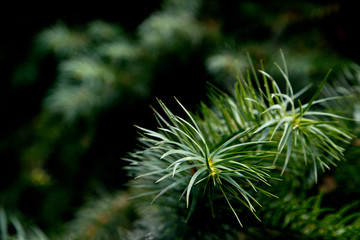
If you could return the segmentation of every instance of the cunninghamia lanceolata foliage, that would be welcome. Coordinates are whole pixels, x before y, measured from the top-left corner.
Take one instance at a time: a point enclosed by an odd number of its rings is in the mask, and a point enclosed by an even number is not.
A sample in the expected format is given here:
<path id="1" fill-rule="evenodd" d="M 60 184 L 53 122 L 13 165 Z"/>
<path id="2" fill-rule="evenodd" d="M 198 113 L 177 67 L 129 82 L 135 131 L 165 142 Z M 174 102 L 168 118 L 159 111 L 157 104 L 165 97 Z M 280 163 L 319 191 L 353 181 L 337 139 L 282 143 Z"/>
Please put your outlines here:
<path id="1" fill-rule="evenodd" d="M 258 71 L 262 76 L 262 86 L 249 57 L 249 62 L 251 67 L 246 76 L 239 75 L 232 97 L 213 87 L 210 91 L 211 108 L 202 103 L 200 114 L 196 115 L 189 112 L 180 102 L 176 100 L 185 113 L 186 118 L 174 115 L 159 99 L 159 103 L 166 116 L 166 118 L 154 109 L 159 126 L 157 131 L 150 130 L 138 127 L 143 133 L 140 139 L 145 149 L 131 154 L 128 159 L 131 163 L 129 170 L 135 176 L 134 187 L 143 188 L 147 191 L 138 196 L 155 195 L 153 202 L 165 193 L 172 194 L 177 192 L 180 199 L 185 198 L 187 208 L 191 202 L 196 202 L 196 195 L 192 193 L 194 188 L 202 189 L 209 197 L 209 208 L 215 217 L 213 202 L 213 194 L 221 195 L 242 226 L 234 202 L 238 202 L 250 210 L 256 217 L 254 204 L 261 206 L 257 199 L 259 192 L 276 197 L 266 189 L 270 188 L 269 179 L 274 178 L 276 171 L 280 168 L 281 175 L 293 167 L 297 168 L 301 165 L 305 169 L 308 162 L 312 161 L 314 175 L 317 182 L 318 166 L 323 170 L 343 158 L 343 148 L 339 145 L 343 142 L 348 143 L 352 137 L 337 125 L 335 120 L 343 120 L 343 117 L 327 112 L 309 110 L 314 105 L 337 98 L 333 97 L 317 100 L 320 92 L 326 82 L 330 72 L 326 76 L 313 96 L 307 104 L 302 104 L 298 99 L 309 87 L 294 94 L 289 78 L 285 60 L 282 54 L 284 68 L 275 63 L 286 83 L 285 93 L 281 92 L 279 87 L 273 77 L 263 69 Z M 277 166 L 279 158 L 283 161 L 283 165 Z M 194 210 L 190 206 L 190 214 Z"/>

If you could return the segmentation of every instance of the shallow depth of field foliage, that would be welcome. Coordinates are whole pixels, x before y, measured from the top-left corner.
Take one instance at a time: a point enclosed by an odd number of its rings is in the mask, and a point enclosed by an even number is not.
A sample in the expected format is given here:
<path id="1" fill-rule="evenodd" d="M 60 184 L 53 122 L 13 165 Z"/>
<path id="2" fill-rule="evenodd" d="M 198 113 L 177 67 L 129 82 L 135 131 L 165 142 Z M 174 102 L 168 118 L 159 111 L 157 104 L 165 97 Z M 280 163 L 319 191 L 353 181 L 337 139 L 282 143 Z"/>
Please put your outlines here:
<path id="1" fill-rule="evenodd" d="M 117 22 L 115 18 L 94 18 L 77 24 L 61 19 L 46 26 L 32 36 L 31 46 L 13 67 L 2 99 L 4 131 L 0 138 L 0 155 L 2 162 L 0 181 L 0 239 L 132 239 L 357 239 L 360 234 L 359 175 L 360 66 L 347 16 L 351 11 L 348 3 L 339 1 L 236 1 L 164 0 L 132 23 Z M 2 51 L 0 56 L 10 57 L 6 50 Z"/>

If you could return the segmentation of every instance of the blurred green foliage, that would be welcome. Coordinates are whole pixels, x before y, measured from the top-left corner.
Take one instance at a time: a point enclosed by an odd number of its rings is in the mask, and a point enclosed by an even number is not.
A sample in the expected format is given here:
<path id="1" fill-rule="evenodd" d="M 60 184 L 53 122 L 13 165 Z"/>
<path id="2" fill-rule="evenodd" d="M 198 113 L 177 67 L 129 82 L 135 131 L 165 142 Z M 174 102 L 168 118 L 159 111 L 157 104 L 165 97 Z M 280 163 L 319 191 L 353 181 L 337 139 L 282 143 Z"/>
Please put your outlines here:
<path id="1" fill-rule="evenodd" d="M 39 229 L 35 227 L 29 227 L 25 229 L 23 225 L 18 219 L 13 216 L 8 217 L 4 209 L 0 209 L 0 238 L 3 240 L 25 240 L 23 239 L 32 240 L 46 240 L 48 239 L 44 233 Z"/>
<path id="2" fill-rule="evenodd" d="M 148 106 L 158 97 L 167 102 L 176 95 L 187 108 L 195 111 L 201 100 L 207 103 L 206 86 L 207 81 L 230 93 L 235 82 L 237 69 L 249 69 L 246 57 L 246 51 L 254 59 L 262 61 L 266 69 L 277 77 L 272 63 L 279 60 L 279 49 L 284 50 L 294 90 L 299 90 L 309 83 L 313 83 L 314 89 L 303 96 L 304 101 L 309 99 L 326 72 L 332 67 L 333 73 L 324 92 L 327 97 L 337 94 L 354 96 L 348 100 L 323 107 L 359 120 L 359 71 L 355 32 L 350 25 L 349 15 L 354 14 L 350 3 L 339 1 L 217 1 L 166 0 L 150 14 L 133 26 L 135 21 L 121 26 L 115 21 L 107 21 L 94 18 L 86 24 L 69 24 L 64 21 L 53 22 L 35 36 L 31 48 L 8 77 L 12 81 L 1 90 L 1 106 L 4 110 L 4 117 L 1 121 L 4 130 L 0 138 L 0 155 L 4 171 L 0 178 L 0 206 L 23 214 L 25 218 L 32 219 L 51 235 L 56 235 L 65 228 L 64 223 L 75 218 L 70 225 L 70 229 L 76 228 L 78 232 L 87 224 L 101 230 L 92 217 L 86 218 L 86 211 L 111 211 L 105 208 L 111 200 L 109 195 L 82 208 L 76 218 L 74 213 L 97 191 L 115 192 L 126 187 L 128 177 L 122 168 L 125 164 L 120 158 L 137 145 L 134 124 L 153 129 L 156 125 Z M 349 161 L 339 164 L 338 168 L 319 180 L 319 185 L 329 190 L 323 197 L 322 206 L 339 209 L 360 196 L 358 185 L 359 155 L 359 143 L 356 139 L 344 155 Z M 143 217 L 144 211 L 137 213 L 136 230 L 124 234 L 131 239 L 141 239 L 143 235 L 152 232 L 155 239 L 160 239 L 161 229 L 148 229 L 148 222 L 152 220 L 162 223 L 164 212 L 178 221 L 181 233 L 182 223 L 172 209 L 156 209 L 148 216 Z M 303 186 L 301 181 L 294 181 L 282 190 L 295 192 L 302 188 L 313 195 L 319 193 L 316 186 Z M 348 123 L 347 128 L 358 137 L 359 124 Z M 294 198 L 294 208 L 303 206 L 302 198 Z M 128 228 L 131 224 L 115 216 L 113 223 L 120 221 Z M 279 221 L 286 229 L 299 228 L 294 225 L 288 225 Z M 331 186 L 326 185 L 326 179 L 332 181 Z M 1 50 L 4 56 L 9 56 L 6 50 Z M 312 203 L 310 199 L 305 207 L 309 208 Z M 243 233 L 234 233 L 241 239 Z M 120 197 L 116 193 L 113 202 Z M 316 216 L 314 221 L 323 221 Z M 169 102 L 171 109 L 177 108 Z M 227 225 L 218 229 L 228 229 Z M 325 221 L 318 224 L 329 224 Z"/>

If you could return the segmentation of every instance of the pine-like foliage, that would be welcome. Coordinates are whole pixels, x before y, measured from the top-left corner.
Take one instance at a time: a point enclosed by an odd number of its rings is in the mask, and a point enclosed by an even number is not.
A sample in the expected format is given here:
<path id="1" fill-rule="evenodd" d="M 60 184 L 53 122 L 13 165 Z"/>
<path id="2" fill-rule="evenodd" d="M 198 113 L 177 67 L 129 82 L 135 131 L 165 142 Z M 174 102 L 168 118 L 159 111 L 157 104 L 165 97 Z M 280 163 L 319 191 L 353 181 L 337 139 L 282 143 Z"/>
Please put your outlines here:
<path id="1" fill-rule="evenodd" d="M 295 1 L 290 3 L 282 0 L 273 2 L 255 1 L 223 2 L 215 0 L 165 0 L 159 9 L 149 15 L 135 28 L 128 31 L 127 27 L 99 20 L 75 27 L 64 23 L 59 23 L 41 32 L 35 42 L 34 54 L 27 64 L 20 66 L 14 77 L 14 87 L 33 85 L 42 97 L 42 108 L 36 107 L 40 114 L 29 116 L 10 138 L 6 133 L 0 141 L 0 151 L 13 147 L 10 156 L 16 158 L 21 169 L 4 184 L 14 181 L 9 188 L 1 189 L 0 203 L 16 209 L 20 204 L 25 214 L 33 215 L 50 232 L 56 231 L 63 222 L 93 189 L 97 182 L 109 188 L 121 188 L 124 174 L 119 168 L 127 163 L 118 160 L 119 156 L 130 150 L 133 138 L 129 124 L 148 121 L 142 108 L 155 96 L 165 95 L 154 110 L 159 127 L 156 131 L 139 127 L 141 147 L 127 158 L 133 165 L 129 167 L 129 174 L 137 178 L 130 183 L 130 192 L 123 195 L 106 196 L 81 208 L 63 238 L 88 239 L 257 239 L 266 236 L 273 239 L 320 238 L 347 238 L 358 231 L 358 214 L 351 214 L 359 210 L 357 204 L 345 211 L 337 209 L 360 197 L 358 185 L 360 165 L 358 158 L 359 124 L 346 118 L 359 119 L 359 68 L 355 65 L 345 69 L 340 76 L 335 74 L 347 61 L 335 54 L 321 26 L 329 17 L 336 19 L 341 3 Z M 199 106 L 197 113 L 190 111 L 202 96 L 203 83 L 208 80 L 217 85 L 209 87 L 209 98 Z M 326 188 L 323 202 L 317 201 L 318 187 L 322 188 L 328 178 L 336 183 Z M 182 111 L 177 112 L 165 98 L 175 94 L 181 101 L 174 101 Z M 287 62 L 281 54 L 277 64 L 271 64 L 279 48 L 286 52 Z M 245 52 L 265 62 L 253 68 L 250 58 Z M 136 197 L 129 203 L 124 200 L 128 193 Z M 329 67 L 334 69 L 330 79 L 325 73 Z M 233 71 L 237 67 L 250 70 L 244 73 Z M 29 103 L 33 101 L 33 90 L 29 90 Z M 332 212 L 325 211 L 327 206 L 336 207 Z M 43 68 L 50 72 L 50 78 L 42 72 Z M 319 88 L 310 88 L 309 81 Z M 30 200 L 38 198 L 35 205 Z M 335 224 L 338 218 L 345 219 Z M 133 204 L 139 205 L 135 211 Z"/>
<path id="2" fill-rule="evenodd" d="M 45 102 L 45 108 L 50 112 L 59 114 L 69 121 L 73 121 L 81 117 L 91 117 L 98 114 L 99 110 L 106 108 L 119 101 L 125 102 L 136 101 L 147 96 L 151 85 L 155 81 L 153 77 L 158 66 L 162 61 L 161 57 L 172 52 L 181 56 L 183 60 L 187 59 L 191 49 L 197 47 L 207 38 L 211 35 L 207 26 L 196 19 L 200 1 L 168 1 L 161 12 L 155 13 L 138 26 L 136 37 L 126 34 L 119 26 L 101 21 L 92 22 L 82 29 L 77 30 L 60 23 L 46 30 L 39 34 L 37 43 L 44 52 L 49 52 L 55 55 L 59 60 L 58 75 L 55 84 Z"/>
<path id="3" fill-rule="evenodd" d="M 179 209 L 187 208 L 187 214 L 182 215 L 186 221 L 199 218 L 200 211 L 203 215 L 200 219 L 212 223 L 207 218 L 212 216 L 214 220 L 212 229 L 216 231 L 216 218 L 224 215 L 224 204 L 234 214 L 241 226 L 250 219 L 242 220 L 241 216 L 246 214 L 246 208 L 256 216 L 256 206 L 264 205 L 267 210 L 271 201 L 282 202 L 283 195 L 276 201 L 276 195 L 284 193 L 273 191 L 270 182 L 274 182 L 275 189 L 285 183 L 275 181 L 284 178 L 294 179 L 308 177 L 317 183 L 320 168 L 323 172 L 343 159 L 344 147 L 353 137 L 337 123 L 345 120 L 344 117 L 315 108 L 318 104 L 337 99 L 337 97 L 317 99 L 329 76 L 329 71 L 308 103 L 302 104 L 299 98 L 308 88 L 295 93 L 291 85 L 284 56 L 282 66 L 275 64 L 285 83 L 285 90 L 282 92 L 275 79 L 262 68 L 258 71 L 263 78 L 259 78 L 253 66 L 244 76 L 240 75 L 232 97 L 214 88 L 210 92 L 211 106 L 202 104 L 199 114 L 191 113 L 178 101 L 184 112 L 184 117 L 175 115 L 159 100 L 164 115 L 154 109 L 159 125 L 157 132 L 139 127 L 142 134 L 141 141 L 143 149 L 133 153 L 126 159 L 132 163 L 127 169 L 135 178 L 131 186 L 144 190 L 136 197 L 154 196 L 152 202 L 160 201 L 160 206 L 170 205 Z M 357 220 L 349 228 L 359 232 Z M 329 221 L 339 215 L 329 215 L 323 222 Z M 292 212 L 297 210 L 289 209 L 286 213 L 290 217 Z M 345 225 L 353 222 L 349 220 L 341 223 Z M 174 205 L 175 199 L 179 199 L 179 203 Z M 229 218 L 226 222 L 231 225 Z M 343 214 L 340 210 L 339 217 Z M 188 226 L 189 230 L 194 226 Z M 328 232 L 324 231 L 324 237 Z M 266 196 L 274 199 L 269 200 Z"/>
<path id="4" fill-rule="evenodd" d="M 87 28 L 81 31 L 75 31 L 62 24 L 59 24 L 43 32 L 38 38 L 39 45 L 56 55 L 60 59 L 59 68 L 59 75 L 54 87 L 45 101 L 46 108 L 51 112 L 61 114 L 67 121 L 72 121 L 80 117 L 92 117 L 100 110 L 107 107 L 115 101 L 133 95 L 141 96 L 144 92 L 146 81 L 145 76 L 139 76 L 135 73 L 144 73 L 143 69 L 132 69 L 133 61 L 137 59 L 136 48 L 126 37 L 118 26 L 112 25 L 100 21 L 96 21 L 89 24 Z"/>
<path id="5" fill-rule="evenodd" d="M 24 227 L 22 224 L 17 218 L 13 217 L 7 218 L 6 214 L 4 209 L 0 209 L 0 239 L 3 240 L 46 240 L 48 239 L 44 233 L 39 229 L 35 227 L 28 228 L 24 229 Z M 10 222 L 9 224 L 9 220 L 10 218 Z"/>
<path id="6" fill-rule="evenodd" d="M 90 202 L 77 212 L 77 215 L 73 221 L 68 224 L 68 228 L 64 235 L 61 239 L 77 240 L 86 239 L 102 240 L 123 239 L 127 239 L 126 236 L 134 221 L 137 217 L 133 202 L 128 201 L 129 193 L 119 192 L 113 195 L 108 194 Z"/>
<path id="7" fill-rule="evenodd" d="M 279 232 L 273 232 L 274 239 L 281 236 L 286 228 L 288 238 L 293 239 L 357 239 L 360 231 L 360 213 L 354 211 L 355 207 L 358 203 L 358 202 L 346 205 L 336 211 L 326 208 L 321 207 L 322 201 L 322 195 L 314 196 L 305 199 L 299 198 L 295 198 L 293 194 L 289 193 L 286 198 L 270 203 L 270 206 L 264 207 L 264 219 L 265 225 L 277 230 Z M 257 233 L 253 238 L 259 238 L 261 234 L 269 234 L 265 232 Z"/>

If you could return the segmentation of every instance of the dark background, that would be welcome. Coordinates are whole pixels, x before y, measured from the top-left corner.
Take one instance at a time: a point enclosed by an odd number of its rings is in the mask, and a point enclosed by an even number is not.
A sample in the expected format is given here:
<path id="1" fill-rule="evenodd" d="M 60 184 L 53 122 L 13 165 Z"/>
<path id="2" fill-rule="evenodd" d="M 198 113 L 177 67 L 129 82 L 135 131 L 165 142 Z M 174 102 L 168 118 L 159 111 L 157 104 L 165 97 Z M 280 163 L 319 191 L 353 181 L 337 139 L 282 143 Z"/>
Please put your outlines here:
<path id="1" fill-rule="evenodd" d="M 50 2 L 35 5 L 16 3 L 1 7 L 0 30 L 0 64 L 2 85 L 0 89 L 0 160 L 1 164 L 0 191 L 18 187 L 15 183 L 21 178 L 20 165 L 18 158 L 18 140 L 19 129 L 26 128 L 41 111 L 43 100 L 57 75 L 56 60 L 51 56 L 41 60 L 38 81 L 32 84 L 13 84 L 14 72 L 23 62 L 27 61 L 33 50 L 34 39 L 40 31 L 50 27 L 60 21 L 71 27 L 77 27 L 98 19 L 117 24 L 130 34 L 135 34 L 136 27 L 153 12 L 161 9 L 162 0 L 154 1 L 115 1 L 110 3 L 102 2 L 98 3 Z M 133 124 L 149 127 L 156 126 L 149 105 L 155 103 L 155 96 L 169 101 L 174 95 L 183 100 L 184 105 L 194 109 L 200 100 L 204 100 L 206 81 L 211 80 L 195 53 L 193 61 L 183 64 L 175 57 L 164 67 L 164 71 L 157 72 L 157 81 L 151 92 L 150 100 L 142 101 L 125 107 L 120 104 L 115 106 L 111 110 L 101 114 L 93 142 L 89 151 L 81 155 L 79 162 L 83 169 L 68 179 L 56 159 L 47 163 L 47 167 L 55 178 L 61 179 L 64 186 L 51 193 L 53 198 L 61 198 L 70 192 L 66 188 L 72 188 L 70 199 L 65 200 L 68 204 L 68 209 L 54 209 L 54 222 L 47 222 L 48 218 L 37 215 L 45 201 L 49 201 L 49 190 L 23 186 L 18 195 L 8 194 L 7 207 L 14 209 L 35 220 L 41 227 L 50 228 L 50 224 L 57 224 L 72 218 L 74 210 L 84 202 L 84 196 L 90 192 L 90 179 L 96 178 L 109 191 L 121 188 L 128 178 L 122 169 L 123 163 L 113 159 L 119 159 L 136 146 L 136 131 Z M 304 33 L 311 29 L 320 32 L 336 54 L 356 62 L 360 62 L 360 55 L 358 27 L 358 8 L 349 1 L 319 1 L 323 3 L 335 4 L 338 8 L 335 12 L 317 21 L 303 21 L 291 26 L 284 37 Z M 248 31 L 247 35 L 238 30 L 238 23 L 252 28 L 262 16 L 245 16 L 238 13 L 238 1 L 207 1 L 203 8 L 204 15 L 210 15 L 222 22 L 222 33 L 247 41 L 265 41 L 271 38 L 272 32 L 261 26 L 258 30 Z M 283 12 L 287 9 L 290 16 L 297 4 L 303 4 L 303 1 L 295 1 L 291 4 L 286 1 L 254 1 L 265 9 Z M 182 85 L 170 84 L 166 81 L 170 77 L 177 83 L 182 82 Z M 81 122 L 74 126 L 78 132 L 83 126 Z M 202 78 L 200 82 L 193 84 L 192 78 Z M 68 137 L 72 138 L 70 129 Z M 172 74 L 175 70 L 177 74 Z"/>

